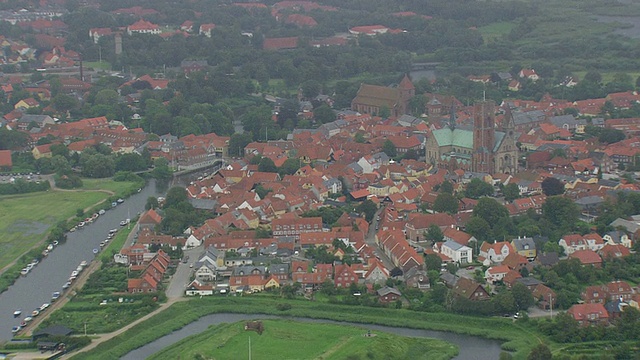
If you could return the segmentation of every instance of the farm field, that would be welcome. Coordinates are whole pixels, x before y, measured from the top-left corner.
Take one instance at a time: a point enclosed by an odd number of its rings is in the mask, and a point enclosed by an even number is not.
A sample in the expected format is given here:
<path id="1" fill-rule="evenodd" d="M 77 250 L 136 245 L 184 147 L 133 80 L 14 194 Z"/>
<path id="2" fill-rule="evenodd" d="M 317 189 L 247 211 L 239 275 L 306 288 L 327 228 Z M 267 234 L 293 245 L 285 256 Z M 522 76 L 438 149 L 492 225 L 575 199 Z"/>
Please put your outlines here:
<path id="1" fill-rule="evenodd" d="M 453 345 L 440 340 L 402 337 L 382 332 L 372 332 L 372 336 L 367 336 L 367 330 L 352 326 L 306 323 L 284 320 L 263 320 L 264 331 L 261 335 L 255 332 L 244 330 L 244 322 L 220 325 L 188 338 L 154 355 L 153 359 L 200 358 L 229 359 L 234 358 L 246 358 L 249 354 L 248 338 L 251 338 L 251 359 L 257 359 L 428 359 L 448 359 L 457 354 L 457 348 Z"/>

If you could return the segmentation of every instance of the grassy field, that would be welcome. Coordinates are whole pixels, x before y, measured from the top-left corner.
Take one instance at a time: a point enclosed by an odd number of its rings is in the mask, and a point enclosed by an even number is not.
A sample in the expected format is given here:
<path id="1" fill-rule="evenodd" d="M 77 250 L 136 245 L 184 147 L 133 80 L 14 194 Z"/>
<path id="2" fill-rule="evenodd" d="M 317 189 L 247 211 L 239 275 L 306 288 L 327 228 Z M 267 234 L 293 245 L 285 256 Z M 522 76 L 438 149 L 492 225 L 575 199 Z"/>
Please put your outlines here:
<path id="1" fill-rule="evenodd" d="M 504 341 L 503 348 L 513 350 L 515 359 L 524 359 L 532 348 L 541 341 L 550 342 L 535 330 L 535 325 L 526 321 L 513 322 L 511 319 L 462 316 L 448 313 L 431 313 L 392 309 L 317 303 L 304 300 L 288 300 L 277 297 L 213 297 L 191 300 L 174 304 L 168 309 L 133 327 L 129 330 L 97 346 L 90 351 L 75 355 L 73 359 L 89 359 L 93 360 L 108 359 L 117 359 L 129 352 L 175 330 L 179 329 L 205 315 L 219 313 L 263 314 L 327 319 L 360 323 L 366 323 L 422 329 L 448 331 Z M 291 309 L 283 311 L 278 310 L 278 305 L 284 303 L 291 304 Z"/>
<path id="2" fill-rule="evenodd" d="M 487 43 L 493 41 L 502 37 L 508 34 L 512 29 L 515 25 L 509 22 L 498 22 L 478 28 L 486 44 Z"/>
<path id="3" fill-rule="evenodd" d="M 76 209 L 88 207 L 106 198 L 107 194 L 99 192 L 63 192 L 49 191 L 45 193 L 33 193 L 0 197 L 0 246 L 0 269 L 4 267 L 44 238 L 51 226 L 76 214 Z"/>
<path id="4" fill-rule="evenodd" d="M 109 62 L 103 61 L 101 62 L 96 61 L 92 62 L 84 62 L 83 65 L 84 66 L 88 68 L 92 68 L 96 70 L 111 70 L 111 65 Z"/>
<path id="5" fill-rule="evenodd" d="M 367 331 L 358 327 L 326 324 L 303 323 L 285 320 L 263 320 L 264 331 L 261 335 L 244 330 L 244 322 L 220 325 L 188 338 L 154 355 L 153 359 L 175 359 L 180 358 L 193 359 L 198 357 L 220 359 L 245 358 L 249 356 L 248 339 L 251 338 L 251 359 L 374 359 L 448 359 L 458 354 L 455 346 L 439 340 L 403 337 L 381 332 L 371 332 L 374 336 L 366 337 Z"/>
<path id="6" fill-rule="evenodd" d="M 18 195 L 0 196 L 0 269 L 2 269 L 45 237 L 53 225 L 74 216 L 78 209 L 85 209 L 102 201 L 113 197 L 124 196 L 137 190 L 141 184 L 130 182 L 115 182 L 109 179 L 83 179 L 84 186 L 81 192 L 69 191 L 51 191 Z M 111 195 L 106 192 L 97 190 L 105 190 L 116 195 Z"/>

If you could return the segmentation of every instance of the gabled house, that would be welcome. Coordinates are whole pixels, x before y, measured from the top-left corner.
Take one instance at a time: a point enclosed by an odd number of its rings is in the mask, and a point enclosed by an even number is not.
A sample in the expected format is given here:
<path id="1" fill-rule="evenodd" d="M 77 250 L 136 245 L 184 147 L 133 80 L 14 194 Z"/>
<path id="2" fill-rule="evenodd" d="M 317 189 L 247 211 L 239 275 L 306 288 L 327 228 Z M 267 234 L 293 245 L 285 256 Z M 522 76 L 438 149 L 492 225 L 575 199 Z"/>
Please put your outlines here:
<path id="1" fill-rule="evenodd" d="M 569 255 L 569 258 L 577 258 L 583 266 L 588 265 L 595 266 L 593 267 L 600 268 L 602 265 L 602 258 L 595 252 L 591 250 L 578 250 Z"/>
<path id="2" fill-rule="evenodd" d="M 350 265 L 346 264 L 335 265 L 334 274 L 334 285 L 339 288 L 347 288 L 353 283 L 358 285 L 358 277 Z"/>
<path id="3" fill-rule="evenodd" d="M 499 265 L 497 266 L 493 266 L 487 269 L 484 276 L 487 281 L 487 282 L 494 283 L 494 284 L 499 281 L 502 281 L 510 270 L 509 266 L 503 265 Z"/>
<path id="4" fill-rule="evenodd" d="M 536 251 L 536 247 L 535 243 L 532 238 L 529 237 L 521 238 L 520 237 L 512 240 L 511 244 L 516 252 L 521 255 L 529 259 L 535 259 L 536 255 L 537 255 Z"/>
<path id="5" fill-rule="evenodd" d="M 591 304 L 577 304 L 572 306 L 567 312 L 569 314 L 582 326 L 597 325 L 604 325 L 608 324 L 609 320 L 609 315 L 603 304 L 597 303 Z"/>
<path id="6" fill-rule="evenodd" d="M 460 277 L 453 288 L 454 293 L 458 296 L 460 296 L 473 301 L 480 301 L 489 300 L 490 296 L 486 289 L 481 285 L 474 281 L 468 278 Z"/>
<path id="7" fill-rule="evenodd" d="M 185 293 L 188 296 L 206 296 L 213 295 L 213 285 L 209 284 L 204 284 L 200 283 L 197 279 L 194 279 L 189 285 L 188 283 Z"/>
<path id="8" fill-rule="evenodd" d="M 441 245 L 439 251 L 443 254 L 450 258 L 455 262 L 459 264 L 466 264 L 472 262 L 472 254 L 473 250 L 469 247 L 458 243 L 454 241 L 448 240 Z"/>
<path id="9" fill-rule="evenodd" d="M 401 297 L 402 295 L 400 291 L 395 288 L 393 288 L 385 286 L 377 291 L 379 303 L 383 304 L 387 304 L 392 303 L 398 301 Z"/>
<path id="10" fill-rule="evenodd" d="M 539 284 L 532 290 L 532 294 L 539 307 L 545 310 L 549 310 L 556 307 L 557 296 L 553 290 L 543 284 Z"/>
<path id="11" fill-rule="evenodd" d="M 509 242 L 503 241 L 505 242 L 497 242 L 493 244 L 487 243 L 489 242 L 484 242 L 481 246 L 479 255 L 478 260 L 484 263 L 487 262 L 487 264 L 495 263 L 499 263 L 503 261 L 505 257 L 514 252 L 513 248 Z"/>
<path id="12" fill-rule="evenodd" d="M 160 225 L 162 218 L 154 209 L 149 209 L 141 216 L 138 222 L 138 225 L 141 231 L 146 229 L 150 230 L 154 230 L 156 226 Z"/>
<path id="13" fill-rule="evenodd" d="M 411 268 L 408 272 L 404 274 L 405 284 L 409 287 L 416 288 L 422 291 L 429 290 L 431 288 L 430 284 L 430 280 L 425 270 L 417 268 Z"/>

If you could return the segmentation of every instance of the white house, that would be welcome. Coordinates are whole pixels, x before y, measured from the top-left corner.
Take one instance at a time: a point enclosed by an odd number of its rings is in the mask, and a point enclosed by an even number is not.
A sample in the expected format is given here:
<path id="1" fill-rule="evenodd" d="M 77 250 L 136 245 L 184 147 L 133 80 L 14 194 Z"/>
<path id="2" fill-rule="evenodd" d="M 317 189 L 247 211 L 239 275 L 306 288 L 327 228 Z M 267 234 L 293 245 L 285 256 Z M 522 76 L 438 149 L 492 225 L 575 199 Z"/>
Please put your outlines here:
<path id="1" fill-rule="evenodd" d="M 440 248 L 440 252 L 450 258 L 455 262 L 461 264 L 472 263 L 472 249 L 469 247 L 450 240 L 448 240 L 442 244 Z"/>
<path id="2" fill-rule="evenodd" d="M 485 271 L 485 279 L 490 283 L 495 283 L 495 282 L 503 280 L 504 278 L 510 270 L 508 266 L 504 265 L 500 265 L 498 266 L 493 266 L 489 268 Z"/>
<path id="3" fill-rule="evenodd" d="M 204 281 L 208 282 L 211 281 L 215 281 L 217 277 L 217 267 L 213 264 L 205 261 L 203 262 L 197 262 L 194 266 L 194 273 L 196 280 Z"/>
<path id="4" fill-rule="evenodd" d="M 514 251 L 510 243 L 505 241 L 506 242 L 497 242 L 493 244 L 486 242 L 482 243 L 480 250 L 479 256 L 479 260 L 483 262 L 483 264 L 499 263 L 503 261 L 508 255 Z"/>
<path id="5" fill-rule="evenodd" d="M 201 283 L 197 280 L 193 280 L 187 287 L 184 293 L 188 296 L 206 296 L 213 295 L 213 285 L 206 285 Z"/>
<path id="6" fill-rule="evenodd" d="M 624 232 L 619 230 L 615 230 L 617 231 L 612 231 L 604 235 L 603 240 L 605 240 L 607 244 L 614 245 L 622 245 L 627 248 L 632 248 L 632 242 L 628 235 Z"/>

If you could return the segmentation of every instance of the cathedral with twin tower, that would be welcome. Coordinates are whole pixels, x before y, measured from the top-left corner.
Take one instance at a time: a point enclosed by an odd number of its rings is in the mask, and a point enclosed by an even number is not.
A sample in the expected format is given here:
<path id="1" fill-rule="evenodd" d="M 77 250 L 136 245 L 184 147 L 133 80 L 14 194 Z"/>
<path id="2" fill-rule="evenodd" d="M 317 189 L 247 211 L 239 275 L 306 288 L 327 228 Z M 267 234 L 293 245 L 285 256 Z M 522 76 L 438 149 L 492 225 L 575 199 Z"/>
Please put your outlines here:
<path id="1" fill-rule="evenodd" d="M 427 162 L 439 167 L 451 170 L 461 169 L 490 174 L 501 173 L 513 174 L 517 171 L 518 161 L 518 149 L 516 145 L 517 136 L 511 112 L 507 109 L 500 126 L 496 128 L 495 104 L 492 100 L 479 101 L 474 105 L 473 118 L 473 129 L 467 129 L 457 128 L 453 111 L 452 117 L 447 127 L 435 130 L 427 140 L 425 153 Z"/>

